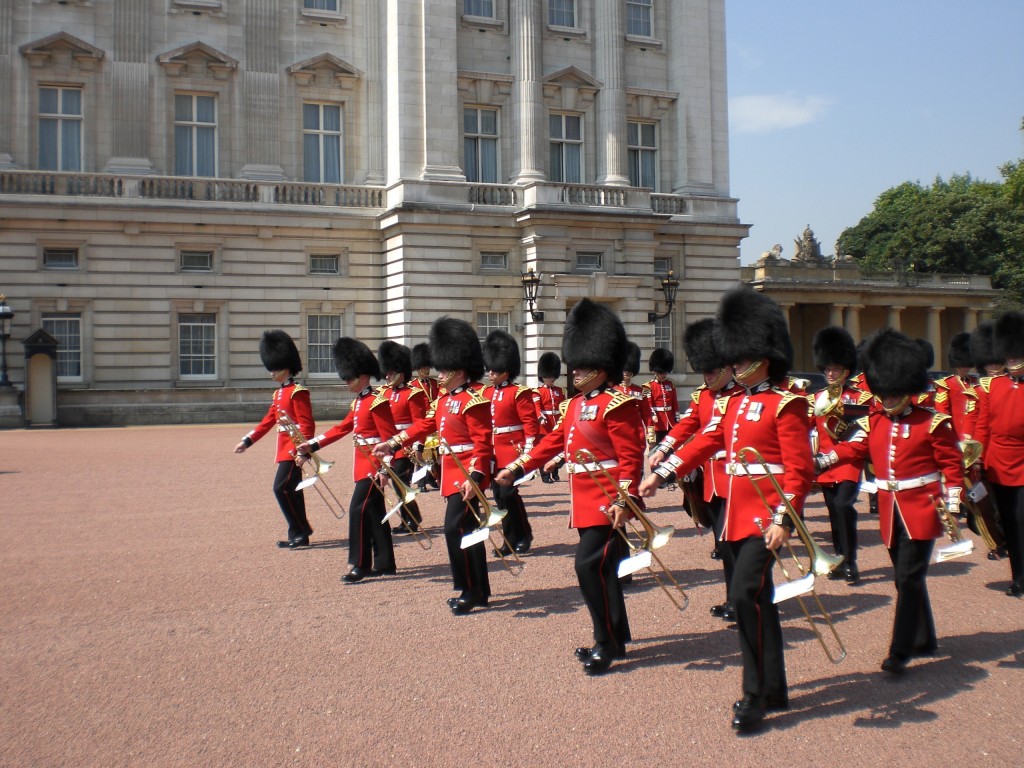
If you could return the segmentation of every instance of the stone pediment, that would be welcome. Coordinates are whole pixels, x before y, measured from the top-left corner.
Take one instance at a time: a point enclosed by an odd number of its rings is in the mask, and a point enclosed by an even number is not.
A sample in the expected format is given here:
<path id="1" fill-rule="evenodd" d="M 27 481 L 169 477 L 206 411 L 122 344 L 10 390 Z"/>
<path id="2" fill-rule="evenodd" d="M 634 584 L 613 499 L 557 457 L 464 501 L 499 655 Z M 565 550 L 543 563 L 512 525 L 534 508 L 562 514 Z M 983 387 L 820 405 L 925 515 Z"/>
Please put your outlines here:
<path id="1" fill-rule="evenodd" d="M 549 108 L 557 110 L 561 109 L 579 111 L 584 111 L 593 104 L 595 96 L 604 85 L 600 82 L 573 65 L 546 76 L 542 81 L 543 94 L 545 103 Z"/>
<path id="2" fill-rule="evenodd" d="M 157 56 L 157 61 L 167 72 L 169 76 L 176 77 L 186 73 L 193 76 L 200 76 L 209 72 L 217 79 L 226 79 L 229 73 L 237 69 L 239 61 L 198 40 L 189 44 Z"/>
<path id="3" fill-rule="evenodd" d="M 299 85 L 312 85 L 329 86 L 335 83 L 345 89 L 351 89 L 355 83 L 364 74 L 359 69 L 333 54 L 326 52 L 289 66 L 287 70 L 288 74 L 294 77 Z"/>
<path id="4" fill-rule="evenodd" d="M 546 87 L 550 84 L 560 86 L 566 86 L 580 88 L 590 88 L 595 90 L 599 90 L 604 86 L 601 82 L 574 66 L 570 66 L 544 77 L 542 83 Z"/>
<path id="5" fill-rule="evenodd" d="M 94 70 L 105 54 L 102 50 L 88 43 L 65 32 L 59 32 L 34 42 L 28 43 L 20 47 L 20 52 L 29 62 L 31 67 L 38 68 L 52 64 L 55 57 L 67 56 L 83 70 Z"/>
<path id="6" fill-rule="evenodd" d="M 511 92 L 514 79 L 512 75 L 498 73 L 467 71 L 458 71 L 458 90 L 465 102 L 483 104 L 501 104 L 507 99 Z"/>

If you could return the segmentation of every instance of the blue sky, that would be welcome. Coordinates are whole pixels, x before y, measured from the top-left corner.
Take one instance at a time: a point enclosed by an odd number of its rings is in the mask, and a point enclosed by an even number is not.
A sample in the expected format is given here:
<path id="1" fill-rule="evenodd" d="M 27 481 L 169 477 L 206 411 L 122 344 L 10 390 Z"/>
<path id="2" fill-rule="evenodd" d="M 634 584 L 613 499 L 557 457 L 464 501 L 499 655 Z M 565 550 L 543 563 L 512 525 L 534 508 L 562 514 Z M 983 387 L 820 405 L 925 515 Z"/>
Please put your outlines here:
<path id="1" fill-rule="evenodd" d="M 739 199 L 740 221 L 754 226 L 740 248 L 744 265 L 778 242 L 787 258 L 793 255 L 794 242 L 809 223 L 826 255 L 832 255 L 838 235 L 870 212 L 878 194 L 907 180 L 928 185 L 936 178 L 969 173 L 976 179 L 1000 181 L 999 165 L 1024 156 L 1024 0 L 726 0 L 730 134 L 730 193 Z"/>

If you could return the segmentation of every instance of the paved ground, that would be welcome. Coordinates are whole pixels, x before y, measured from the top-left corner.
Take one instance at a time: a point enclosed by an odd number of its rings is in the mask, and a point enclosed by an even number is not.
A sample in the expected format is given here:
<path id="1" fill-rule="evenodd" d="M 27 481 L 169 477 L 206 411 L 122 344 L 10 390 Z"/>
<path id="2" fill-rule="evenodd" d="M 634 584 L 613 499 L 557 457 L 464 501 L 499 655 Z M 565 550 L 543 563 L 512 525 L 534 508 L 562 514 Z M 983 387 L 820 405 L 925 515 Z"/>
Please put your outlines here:
<path id="1" fill-rule="evenodd" d="M 436 542 L 429 551 L 402 536 L 397 577 L 344 586 L 344 528 L 314 496 L 310 503 L 316 546 L 304 551 L 277 550 L 284 526 L 271 494 L 272 448 L 267 440 L 240 456 L 232 454 L 243 425 L 0 432 L 0 617 L 0 766 L 418 766 L 777 765 L 874 766 L 1021 765 L 1024 698 L 1024 603 L 1004 596 L 1009 565 L 976 556 L 933 566 L 929 582 L 940 636 L 940 654 L 915 663 L 904 679 L 887 680 L 877 668 L 887 649 L 893 600 L 890 568 L 871 519 L 863 515 L 862 586 L 823 581 L 818 588 L 850 652 L 843 664 L 829 664 L 795 605 L 786 605 L 784 627 L 792 705 L 759 736 L 738 738 L 729 729 L 729 706 L 740 695 L 738 646 L 733 631 L 707 612 L 724 594 L 709 538 L 699 539 L 670 494 L 656 498 L 657 519 L 682 528 L 662 556 L 689 593 L 690 607 L 680 615 L 646 575 L 626 595 L 635 639 L 627 660 L 602 679 L 585 678 L 570 651 L 591 639 L 571 567 L 575 533 L 565 528 L 564 484 L 527 486 L 537 539 L 524 573 L 515 579 L 492 563 L 493 604 L 488 610 L 454 618 L 443 603 L 452 594 L 440 535 L 441 503 L 435 491 L 422 499 Z M 346 447 L 323 452 L 338 462 L 328 479 L 346 502 L 351 490 Z M 810 528 L 825 542 L 825 509 L 817 503 L 809 509 Z"/>

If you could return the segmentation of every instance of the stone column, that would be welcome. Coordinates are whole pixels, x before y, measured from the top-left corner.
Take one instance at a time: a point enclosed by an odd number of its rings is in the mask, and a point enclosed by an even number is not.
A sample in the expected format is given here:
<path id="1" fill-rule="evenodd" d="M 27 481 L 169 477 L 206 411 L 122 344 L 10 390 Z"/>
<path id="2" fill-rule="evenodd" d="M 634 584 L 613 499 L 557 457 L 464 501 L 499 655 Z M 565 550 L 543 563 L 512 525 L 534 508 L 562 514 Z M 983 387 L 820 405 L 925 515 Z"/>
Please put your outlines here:
<path id="1" fill-rule="evenodd" d="M 543 142 L 546 134 L 543 129 L 542 58 L 542 9 L 540 0 L 510 0 L 509 14 L 512 72 L 515 79 L 510 103 L 512 120 L 511 124 L 516 132 L 515 144 L 514 169 L 510 176 L 513 183 L 526 183 L 545 180 L 541 162 Z"/>
<path id="2" fill-rule="evenodd" d="M 979 323 L 979 310 L 975 308 L 965 307 L 964 310 L 964 314 L 963 331 L 969 333 L 974 331 L 977 327 Z"/>
<path id="3" fill-rule="evenodd" d="M 462 141 L 462 115 L 458 107 L 457 62 L 457 48 L 458 15 L 449 0 L 422 0 L 423 8 L 419 68 L 423 75 L 423 84 L 420 102 L 424 107 L 423 135 L 422 139 L 424 162 L 421 178 L 425 180 L 466 181 L 460 165 L 460 149 Z"/>
<path id="4" fill-rule="evenodd" d="M 113 8 L 113 48 L 110 65 L 110 82 L 113 114 L 107 124 L 112 132 L 111 155 L 104 169 L 106 172 L 124 174 L 150 174 L 154 170 L 149 154 L 149 125 L 150 109 L 149 64 L 147 60 L 149 49 L 149 11 L 148 4 L 124 0 L 117 0 Z"/>
<path id="5" fill-rule="evenodd" d="M 239 174 L 242 178 L 273 181 L 285 179 L 281 163 L 279 117 L 281 113 L 280 97 L 281 77 L 279 54 L 281 37 L 279 23 L 281 16 L 277 0 L 249 0 L 244 7 L 245 70 L 242 76 L 244 115 L 244 130 L 234 130 L 235 135 L 244 135 L 244 147 L 235 156 L 245 162 Z"/>
<path id="6" fill-rule="evenodd" d="M 943 348 L 941 341 L 941 308 L 929 307 L 927 317 L 927 340 L 931 345 L 938 356 Z"/>
<path id="7" fill-rule="evenodd" d="M 13 45 L 14 19 L 13 20 L 15 3 L 0 3 L 0 170 L 14 168 L 12 156 L 14 138 L 12 120 L 13 109 L 12 98 L 12 85 L 14 81 L 14 63 L 11 58 L 17 54 Z"/>
<path id="8" fill-rule="evenodd" d="M 861 337 L 861 331 L 860 314 L 864 307 L 864 304 L 852 304 L 847 306 L 845 327 L 857 343 Z"/>
<path id="9" fill-rule="evenodd" d="M 906 307 L 899 305 L 892 305 L 888 307 L 887 322 L 888 327 L 898 331 L 901 330 L 901 311 Z"/>
<path id="10" fill-rule="evenodd" d="M 618 0 L 596 0 L 594 27 L 595 31 L 595 76 L 603 84 L 597 99 L 596 111 L 597 145 L 597 183 L 610 186 L 628 186 L 629 182 L 627 164 L 625 70 L 624 55 L 625 26 L 624 22 L 625 6 Z"/>
<path id="11" fill-rule="evenodd" d="M 386 47 L 383 42 L 387 33 L 385 22 L 386 11 L 385 4 L 379 1 L 364 5 L 367 16 L 367 52 L 365 82 L 363 89 L 365 96 L 365 106 L 362 111 L 365 143 L 365 158 L 366 176 L 363 183 L 370 185 L 383 185 L 385 181 L 384 169 L 385 165 L 384 139 L 385 133 L 381 128 L 387 125 L 386 116 Z"/>
<path id="12" fill-rule="evenodd" d="M 843 310 L 846 305 L 840 304 L 831 304 L 829 307 L 829 325 L 843 327 Z"/>

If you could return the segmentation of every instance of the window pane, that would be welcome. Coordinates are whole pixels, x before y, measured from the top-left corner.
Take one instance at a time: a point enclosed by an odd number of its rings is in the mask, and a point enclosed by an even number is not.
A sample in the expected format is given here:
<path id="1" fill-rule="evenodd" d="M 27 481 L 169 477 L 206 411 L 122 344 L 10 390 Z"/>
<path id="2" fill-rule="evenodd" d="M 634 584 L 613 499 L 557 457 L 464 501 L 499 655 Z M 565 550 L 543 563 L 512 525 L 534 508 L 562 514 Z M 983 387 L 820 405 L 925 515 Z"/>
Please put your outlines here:
<path id="1" fill-rule="evenodd" d="M 579 116 L 571 115 L 565 115 L 565 135 L 567 140 L 581 140 L 581 119 Z"/>
<path id="2" fill-rule="evenodd" d="M 324 136 L 324 183 L 341 183 L 340 172 L 340 136 Z"/>
<path id="3" fill-rule="evenodd" d="M 57 154 L 58 148 L 58 121 L 50 119 L 39 119 L 39 156 L 38 165 L 41 170 L 58 170 L 58 158 Z"/>
<path id="4" fill-rule="evenodd" d="M 81 166 L 80 147 L 81 149 L 80 135 L 81 123 L 77 120 L 62 120 L 61 125 L 61 171 L 81 171 Z"/>
<path id="5" fill-rule="evenodd" d="M 341 110 L 339 106 L 323 105 L 323 119 L 325 131 L 337 132 L 341 132 Z"/>
<path id="6" fill-rule="evenodd" d="M 318 130 L 320 126 L 320 105 L 305 103 L 303 106 L 303 128 L 306 130 Z"/>
<path id="7" fill-rule="evenodd" d="M 54 88 L 41 88 L 39 91 L 39 98 L 40 102 L 39 109 L 40 113 L 47 114 L 58 114 L 58 90 Z"/>
<path id="8" fill-rule="evenodd" d="M 196 122 L 211 123 L 216 123 L 215 108 L 215 98 L 207 96 L 196 96 Z"/>
<path id="9" fill-rule="evenodd" d="M 42 321 L 42 328 L 58 341 L 56 364 L 56 375 L 60 378 L 81 378 L 81 324 L 80 315 L 63 315 L 43 316 Z"/>
<path id="10" fill-rule="evenodd" d="M 497 135 L 497 112 L 493 110 L 480 110 L 480 133 L 488 135 Z"/>
<path id="11" fill-rule="evenodd" d="M 192 176 L 192 132 L 190 127 L 184 126 L 175 126 L 175 174 L 181 176 Z"/>
<path id="12" fill-rule="evenodd" d="M 188 95 L 175 95 L 175 121 L 191 121 L 192 117 L 192 98 Z"/>
<path id="13" fill-rule="evenodd" d="M 643 146 L 652 148 L 656 146 L 655 139 L 655 125 L 652 123 L 645 123 L 640 126 L 641 130 L 641 142 Z"/>
<path id="14" fill-rule="evenodd" d="M 463 132 L 469 134 L 478 134 L 478 125 L 477 121 L 478 113 L 477 109 L 470 109 L 464 109 L 463 118 Z"/>
<path id="15" fill-rule="evenodd" d="M 467 181 L 474 182 L 481 182 L 477 160 L 477 140 L 472 138 L 464 138 L 464 154 L 465 172 Z"/>
<path id="16" fill-rule="evenodd" d="M 563 128 L 562 115 L 549 115 L 549 132 L 551 138 L 563 138 Z"/>
<path id="17" fill-rule="evenodd" d="M 581 169 L 581 145 L 577 144 L 568 144 L 564 146 L 565 152 L 565 177 L 564 181 L 571 183 L 580 183 L 582 178 Z"/>
<path id="18" fill-rule="evenodd" d="M 559 143 L 550 143 L 550 155 L 549 160 L 551 176 L 553 181 L 564 181 L 564 175 L 562 157 L 563 144 Z"/>
<path id="19" fill-rule="evenodd" d="M 304 180 L 308 182 L 320 182 L 320 167 L 319 136 L 315 134 L 304 134 L 303 139 L 304 161 Z"/>
<path id="20" fill-rule="evenodd" d="M 196 152 L 196 176 L 216 176 L 215 137 L 215 128 L 201 127 L 196 129 L 196 139 L 197 143 Z"/>
<path id="21" fill-rule="evenodd" d="M 307 319 L 307 366 L 310 374 L 335 374 L 336 370 L 332 350 L 334 342 L 341 336 L 341 317 L 334 315 L 309 315 Z"/>
<path id="22" fill-rule="evenodd" d="M 497 141 L 490 139 L 480 139 L 480 176 L 479 180 L 484 183 L 497 183 Z"/>
<path id="23" fill-rule="evenodd" d="M 81 116 L 81 91 L 77 89 L 61 89 L 62 95 L 62 104 L 61 113 L 65 115 L 70 115 Z"/>

